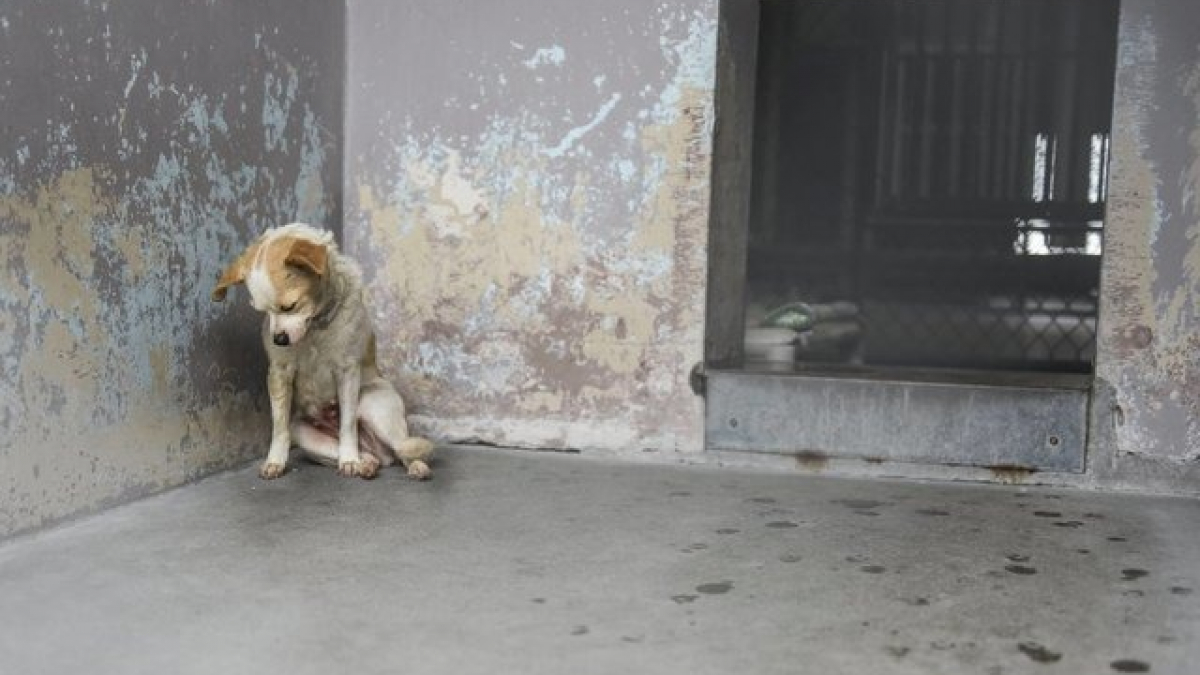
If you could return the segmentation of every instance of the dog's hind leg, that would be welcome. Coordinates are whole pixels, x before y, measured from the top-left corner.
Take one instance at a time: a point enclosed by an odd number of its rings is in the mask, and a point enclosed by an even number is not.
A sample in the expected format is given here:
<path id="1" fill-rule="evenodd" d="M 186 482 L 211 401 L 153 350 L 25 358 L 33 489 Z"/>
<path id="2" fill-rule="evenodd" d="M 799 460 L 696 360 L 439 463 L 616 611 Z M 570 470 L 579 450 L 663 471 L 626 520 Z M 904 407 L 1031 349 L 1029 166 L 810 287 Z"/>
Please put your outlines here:
<path id="1" fill-rule="evenodd" d="M 389 383 L 380 378 L 364 386 L 360 400 L 358 413 L 360 421 L 393 451 L 406 469 L 409 476 L 419 480 L 429 479 L 432 474 L 427 462 L 433 449 L 432 443 L 422 438 L 410 437 L 402 398 Z"/>
<path id="2" fill-rule="evenodd" d="M 328 466 L 339 467 L 338 439 L 312 425 L 307 422 L 294 420 L 291 425 L 291 433 L 292 441 L 305 452 L 306 456 L 313 461 Z M 366 479 L 374 478 L 378 473 L 380 462 L 374 455 L 365 454 L 360 458 L 361 464 L 359 476 Z"/>

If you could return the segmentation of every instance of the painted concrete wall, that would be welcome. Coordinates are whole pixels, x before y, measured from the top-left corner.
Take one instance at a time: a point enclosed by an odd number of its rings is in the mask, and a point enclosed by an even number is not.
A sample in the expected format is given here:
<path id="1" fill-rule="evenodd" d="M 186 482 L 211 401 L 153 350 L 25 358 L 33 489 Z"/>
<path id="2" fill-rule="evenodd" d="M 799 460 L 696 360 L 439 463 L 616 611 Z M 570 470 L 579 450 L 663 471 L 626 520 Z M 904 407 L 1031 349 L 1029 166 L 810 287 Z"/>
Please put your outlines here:
<path id="1" fill-rule="evenodd" d="M 688 372 L 702 357 L 717 15 L 717 0 L 599 0 L 587 3 L 516 0 L 510 2 L 353 0 L 349 3 L 347 111 L 346 243 L 363 262 L 377 303 L 382 362 L 414 407 L 416 426 L 439 438 L 565 449 L 686 452 L 701 448 L 701 400 L 688 389 Z"/>
<path id="2" fill-rule="evenodd" d="M 1193 0 L 1122 0 L 1109 205 L 1106 229 L 1097 371 L 1100 381 L 1092 468 L 1101 475 L 1143 485 L 1187 486 L 1200 491 L 1200 25 Z"/>
<path id="3" fill-rule="evenodd" d="M 319 0 L 262 2 L 165 0 L 21 2 L 0 1 L 0 311 L 0 537 L 141 495 L 232 465 L 264 450 L 267 419 L 256 318 L 239 302 L 213 305 L 208 294 L 222 266 L 262 227 L 297 217 L 336 225 L 340 209 L 340 150 L 343 7 Z"/>

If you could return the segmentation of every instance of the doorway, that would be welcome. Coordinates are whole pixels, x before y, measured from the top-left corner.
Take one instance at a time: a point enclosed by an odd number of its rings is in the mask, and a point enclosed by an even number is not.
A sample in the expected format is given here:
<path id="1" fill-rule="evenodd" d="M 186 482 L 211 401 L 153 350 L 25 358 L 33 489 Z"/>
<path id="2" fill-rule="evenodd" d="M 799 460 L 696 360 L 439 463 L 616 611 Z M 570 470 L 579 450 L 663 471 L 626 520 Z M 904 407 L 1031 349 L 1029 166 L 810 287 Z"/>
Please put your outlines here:
<path id="1" fill-rule="evenodd" d="M 755 86 L 718 86 L 718 135 L 713 226 L 744 259 L 740 284 L 718 284 L 741 297 L 710 304 L 708 443 L 715 448 L 1081 472 L 1086 438 L 1086 410 L 1094 356 L 1116 46 L 1118 0 L 758 0 L 753 7 L 731 0 L 723 8 L 722 78 L 751 75 Z M 722 130 L 753 150 L 740 157 L 722 146 Z M 716 255 L 710 283 L 738 271 Z"/>

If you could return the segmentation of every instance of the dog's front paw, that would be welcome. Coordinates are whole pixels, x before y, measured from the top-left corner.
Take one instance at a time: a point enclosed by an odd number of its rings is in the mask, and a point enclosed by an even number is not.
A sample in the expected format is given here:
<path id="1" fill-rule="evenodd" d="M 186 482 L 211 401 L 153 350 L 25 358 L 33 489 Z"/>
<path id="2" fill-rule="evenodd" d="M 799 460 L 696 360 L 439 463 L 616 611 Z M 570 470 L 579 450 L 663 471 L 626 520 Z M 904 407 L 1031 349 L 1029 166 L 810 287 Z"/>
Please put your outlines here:
<path id="1" fill-rule="evenodd" d="M 380 461 L 372 455 L 368 454 L 363 454 L 360 458 L 358 473 L 357 475 L 362 478 L 368 480 L 377 477 L 381 466 Z"/>
<path id="2" fill-rule="evenodd" d="M 380 466 L 379 460 L 371 456 L 365 456 L 355 460 L 339 460 L 338 473 L 343 476 L 350 477 L 360 477 L 366 479 L 371 479 L 377 477 Z"/>
<path id="3" fill-rule="evenodd" d="M 420 460 L 413 460 L 408 463 L 407 470 L 407 474 L 411 479 L 423 481 L 431 478 L 432 474 L 431 470 L 427 464 Z"/>
<path id="4" fill-rule="evenodd" d="M 268 460 L 261 465 L 259 473 L 261 479 L 269 480 L 277 478 L 283 474 L 285 469 L 286 463 L 276 462 Z"/>

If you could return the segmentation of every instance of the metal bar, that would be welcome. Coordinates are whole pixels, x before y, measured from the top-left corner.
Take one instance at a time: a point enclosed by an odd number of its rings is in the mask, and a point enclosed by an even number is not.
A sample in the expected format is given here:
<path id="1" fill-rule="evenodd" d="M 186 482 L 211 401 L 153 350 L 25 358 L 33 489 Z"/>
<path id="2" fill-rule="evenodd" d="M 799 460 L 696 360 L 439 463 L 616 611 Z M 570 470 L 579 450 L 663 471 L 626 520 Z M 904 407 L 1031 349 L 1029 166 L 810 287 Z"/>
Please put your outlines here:
<path id="1" fill-rule="evenodd" d="M 955 21 L 955 4 L 947 7 L 945 26 L 944 42 L 951 65 L 950 85 L 951 97 L 949 115 L 949 156 L 947 164 L 947 187 L 946 194 L 951 198 L 957 198 L 960 194 L 962 178 L 963 145 L 965 141 L 964 124 L 964 63 L 962 58 L 954 47 L 952 37 Z"/>

